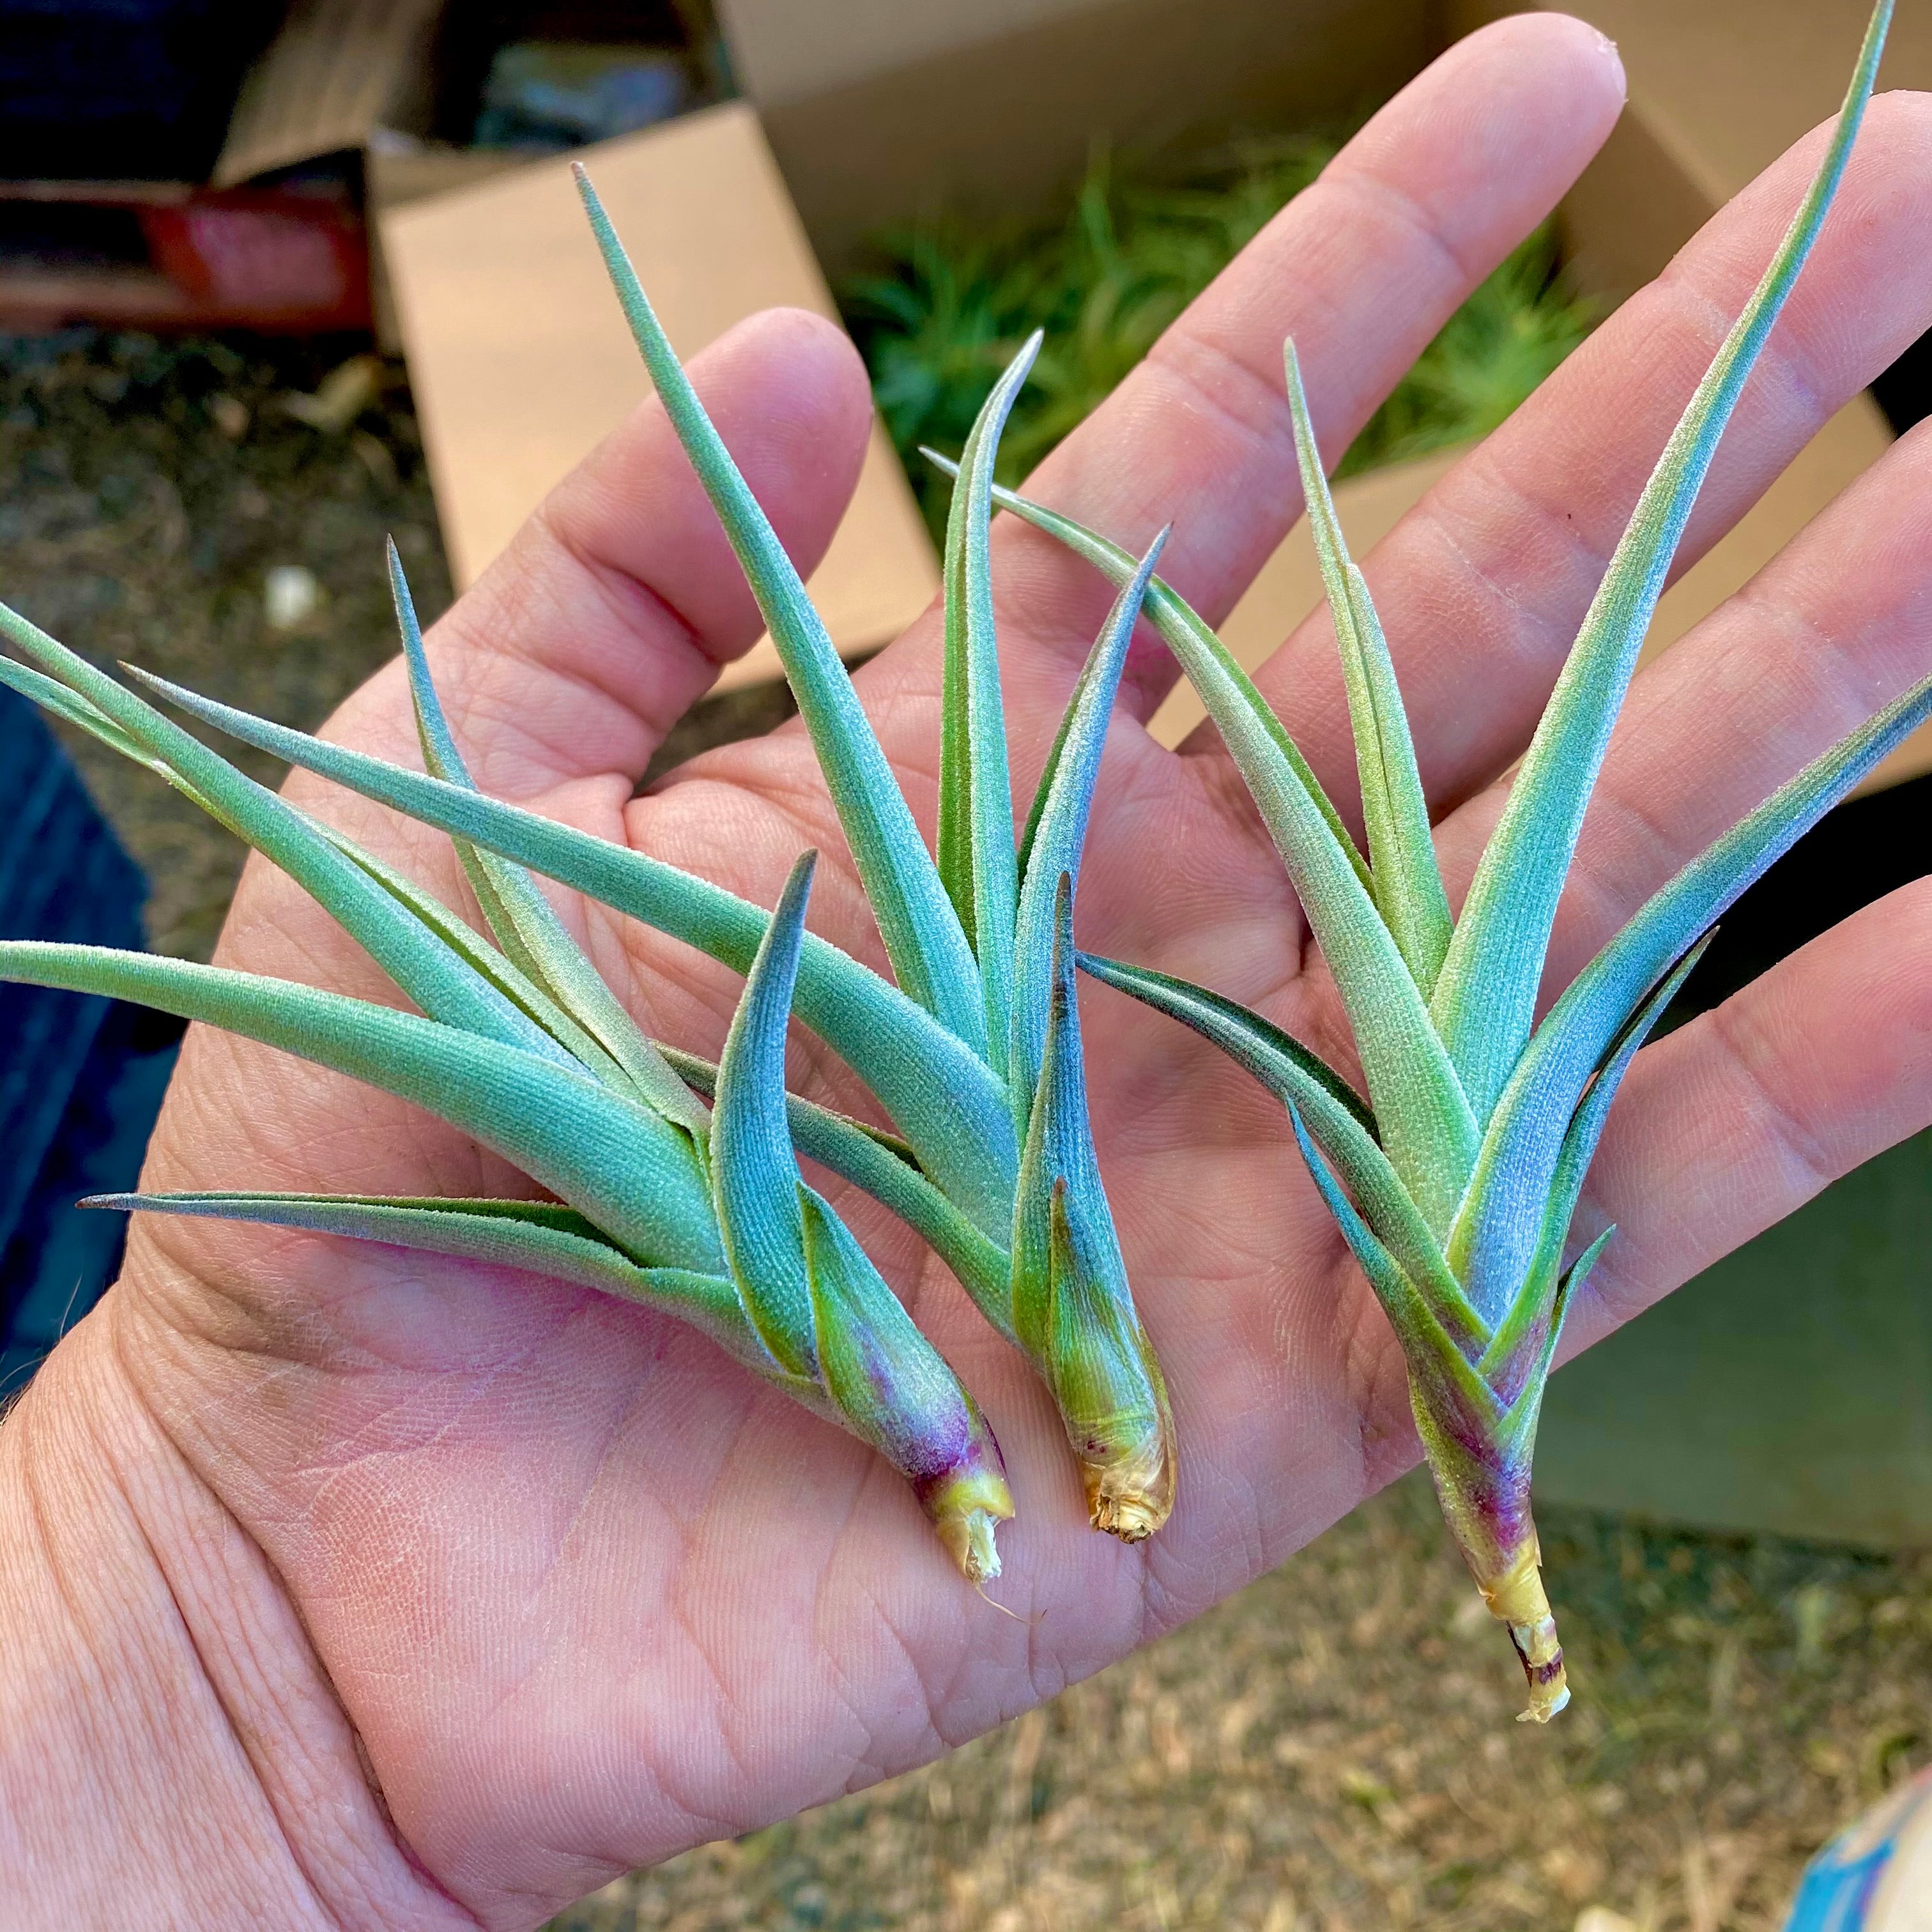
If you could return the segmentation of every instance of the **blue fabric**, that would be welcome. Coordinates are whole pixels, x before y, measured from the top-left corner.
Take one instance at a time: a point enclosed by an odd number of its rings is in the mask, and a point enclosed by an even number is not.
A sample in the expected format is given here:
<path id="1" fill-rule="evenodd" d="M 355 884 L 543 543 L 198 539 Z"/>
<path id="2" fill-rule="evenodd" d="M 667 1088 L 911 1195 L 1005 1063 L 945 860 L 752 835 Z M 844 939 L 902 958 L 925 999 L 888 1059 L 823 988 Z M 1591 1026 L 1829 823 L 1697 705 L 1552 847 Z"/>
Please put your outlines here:
<path id="1" fill-rule="evenodd" d="M 81 1193 L 132 1187 L 171 1064 L 179 1028 L 113 1000 L 58 991 L 0 983 L 0 1395 L 11 1392 L 64 1328 L 96 1301 L 118 1267 L 124 1231 L 121 1216 L 81 1214 L 71 1204 Z M 140 949 L 146 884 L 89 799 L 72 766 L 29 704 L 0 688 L 0 935 Z"/>

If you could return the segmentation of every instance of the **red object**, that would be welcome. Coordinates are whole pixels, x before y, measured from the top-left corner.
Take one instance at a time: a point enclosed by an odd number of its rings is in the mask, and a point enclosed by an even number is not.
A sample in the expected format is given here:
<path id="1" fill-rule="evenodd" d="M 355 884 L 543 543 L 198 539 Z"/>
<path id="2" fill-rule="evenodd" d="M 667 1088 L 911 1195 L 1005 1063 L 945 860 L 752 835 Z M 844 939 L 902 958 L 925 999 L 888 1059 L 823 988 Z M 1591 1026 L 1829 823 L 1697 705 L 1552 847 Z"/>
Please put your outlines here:
<path id="1" fill-rule="evenodd" d="M 200 194 L 179 206 L 148 207 L 140 215 L 155 266 L 202 310 L 232 325 L 296 327 L 316 332 L 368 326 L 370 314 L 366 250 L 362 224 L 343 203 L 319 196 L 236 192 Z"/>
<path id="2" fill-rule="evenodd" d="M 0 199 L 35 202 L 57 225 L 59 210 L 125 209 L 135 217 L 148 260 L 79 268 L 0 256 L 0 322 L 36 328 L 80 321 L 154 328 L 242 328 L 310 334 L 368 329 L 371 317 L 366 235 L 359 212 L 345 194 L 288 189 L 212 190 L 177 184 L 90 182 L 0 182 Z"/>

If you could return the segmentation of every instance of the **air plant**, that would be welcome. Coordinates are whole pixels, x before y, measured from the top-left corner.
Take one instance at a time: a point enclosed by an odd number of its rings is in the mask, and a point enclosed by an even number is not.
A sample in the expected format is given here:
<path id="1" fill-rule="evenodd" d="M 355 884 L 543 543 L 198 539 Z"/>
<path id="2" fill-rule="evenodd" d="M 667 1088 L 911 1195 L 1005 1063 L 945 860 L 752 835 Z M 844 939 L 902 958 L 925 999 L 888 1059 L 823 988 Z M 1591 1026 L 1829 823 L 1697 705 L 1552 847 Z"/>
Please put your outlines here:
<path id="1" fill-rule="evenodd" d="M 994 1325 L 1028 1354 L 1058 1400 L 1096 1527 L 1137 1540 L 1165 1521 L 1174 1497 L 1173 1428 L 1160 1370 L 1134 1308 L 1089 1136 L 1074 985 L 1072 910 L 1090 797 L 1123 662 L 1160 544 L 1132 570 L 1085 664 L 1023 834 L 1016 843 L 988 577 L 989 488 L 1000 429 L 1035 346 L 1010 369 L 974 424 L 947 538 L 939 853 L 931 854 L 801 581 L 681 370 L 592 190 L 579 172 L 590 221 L 653 383 L 735 548 L 788 671 L 884 944 L 896 985 L 803 928 L 813 855 L 802 856 L 773 913 L 652 859 L 486 797 L 474 784 L 436 696 L 398 559 L 389 568 L 426 770 L 413 772 L 254 718 L 149 676 L 147 686 L 190 715 L 450 833 L 489 937 L 349 839 L 273 795 L 138 694 L 2 606 L 0 632 L 25 663 L 0 658 L 0 680 L 161 776 L 298 880 L 382 967 L 420 1014 L 180 960 L 26 941 L 0 942 L 0 976 L 127 998 L 264 1042 L 422 1105 L 520 1167 L 554 1202 L 332 1197 L 224 1191 L 110 1197 L 95 1204 L 308 1228 L 535 1270 L 656 1306 L 690 1322 L 766 1378 L 874 1446 L 908 1478 L 963 1572 L 976 1584 L 999 1574 L 994 1531 L 1013 1508 L 991 1430 L 828 1202 L 800 1177 L 800 1153 L 868 1191 L 928 1240 Z M 716 1066 L 645 1038 L 530 877 L 534 870 L 688 943 L 746 976 L 742 994 Z M 897 1130 L 890 1133 L 786 1094 L 784 1034 L 794 1010 L 862 1079 Z"/>
<path id="2" fill-rule="evenodd" d="M 1581 1188 L 1620 1081 L 1731 902 L 1932 711 L 1932 679 L 1918 686 L 1810 766 L 1658 891 L 1578 974 L 1538 1024 L 1534 1012 L 1556 910 L 1590 795 L 1672 556 L 1725 424 L 1832 202 L 1870 92 L 1891 9 L 1880 0 L 1828 152 L 1772 261 L 1688 404 L 1638 500 L 1539 724 L 1458 917 L 1452 919 L 1394 667 L 1364 580 L 1346 552 L 1321 465 L 1292 343 L 1284 359 L 1299 466 L 1346 679 L 1368 850 L 1363 854 L 1278 718 L 1201 618 L 1158 578 L 1148 589 L 1144 610 L 1198 692 L 1242 774 L 1293 883 L 1352 1026 L 1368 1098 L 1302 1044 L 1234 1000 L 1141 967 L 1083 956 L 1085 971 L 1193 1028 L 1284 1101 L 1299 1150 L 1402 1345 L 1419 1437 L 1450 1528 L 1489 1609 L 1508 1628 L 1529 1681 L 1528 1719 L 1545 1722 L 1568 1701 L 1562 1655 L 1541 1576 L 1529 1481 L 1539 1408 L 1567 1309 L 1615 1230 L 1605 1229 L 1565 1264 Z M 999 489 L 995 499 L 1124 583 L 1136 566 L 1129 554 L 1046 508 Z"/>

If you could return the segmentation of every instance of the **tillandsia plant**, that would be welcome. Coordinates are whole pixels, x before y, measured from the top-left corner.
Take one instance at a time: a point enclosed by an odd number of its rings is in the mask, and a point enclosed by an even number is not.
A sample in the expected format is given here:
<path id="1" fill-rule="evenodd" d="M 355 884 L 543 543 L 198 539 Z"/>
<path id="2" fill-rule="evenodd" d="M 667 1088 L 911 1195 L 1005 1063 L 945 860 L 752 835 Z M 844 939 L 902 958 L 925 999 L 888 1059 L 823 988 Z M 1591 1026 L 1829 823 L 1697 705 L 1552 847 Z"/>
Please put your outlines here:
<path id="1" fill-rule="evenodd" d="M 1348 557 L 1328 494 L 1292 344 L 1284 360 L 1299 466 L 1342 662 L 1354 740 L 1367 851 L 1361 851 L 1282 724 L 1204 622 L 1157 578 L 1144 607 L 1214 717 L 1287 868 L 1349 1020 L 1368 1095 L 1261 1016 L 1199 986 L 1113 960 L 1083 958 L 1087 972 L 1184 1022 L 1221 1047 L 1284 1102 L 1300 1153 L 1402 1346 L 1415 1423 L 1448 1524 L 1490 1611 L 1506 1625 L 1529 1681 L 1528 1719 L 1546 1721 L 1568 1700 L 1563 1658 L 1540 1574 L 1529 1484 L 1538 1414 L 1567 1309 L 1614 1230 L 1604 1230 L 1566 1262 L 1580 1191 L 1620 1080 L 1706 944 L 1713 922 L 1742 892 L 1932 711 L 1932 680 L 1919 685 L 1798 776 L 1657 892 L 1578 974 L 1538 1024 L 1535 1010 L 1556 910 L 1592 792 L 1671 560 L 1726 424 L 1832 201 L 1874 82 L 1891 7 L 1880 0 L 1826 157 L 1779 249 L 1678 423 L 1615 550 L 1456 917 L 1451 917 L 1412 745 L 1388 648 L 1363 576 Z M 996 499 L 1123 582 L 1136 567 L 1128 554 L 1048 508 L 1000 490 Z"/>
<path id="2" fill-rule="evenodd" d="M 188 712 L 452 834 L 489 938 L 353 843 L 271 794 L 136 693 L 2 607 L 0 632 L 25 662 L 0 658 L 0 680 L 158 773 L 299 882 L 388 973 L 420 1016 L 295 985 L 172 960 L 20 940 L 0 944 L 0 976 L 125 997 L 269 1043 L 422 1105 L 522 1168 L 556 1203 L 206 1192 L 116 1197 L 96 1204 L 309 1228 L 525 1268 L 663 1308 L 694 1324 L 759 1373 L 878 1448 L 910 1480 L 962 1570 L 976 1584 L 999 1574 L 995 1526 L 1013 1513 L 998 1450 L 984 1420 L 826 1200 L 801 1179 L 800 1152 L 868 1191 L 927 1240 L 993 1323 L 1028 1354 L 1058 1400 L 1097 1527 L 1136 1540 L 1166 1520 L 1174 1498 L 1174 1432 L 1159 1366 L 1134 1309 L 1089 1135 L 1074 986 L 1072 909 L 1090 802 L 1114 693 L 1160 542 L 1130 573 L 1080 677 L 1023 834 L 1016 842 L 993 624 L 988 527 L 998 438 L 1036 344 L 994 390 L 969 440 L 946 550 L 946 652 L 938 859 L 929 852 L 802 583 L 686 379 L 588 182 L 579 175 L 592 225 L 654 384 L 736 549 L 788 670 L 898 983 L 804 931 L 812 855 L 802 856 L 772 914 L 650 858 L 488 799 L 475 787 L 439 701 L 398 559 L 389 568 L 426 770 L 417 772 L 322 743 L 148 677 L 146 682 Z M 716 1066 L 645 1038 L 526 869 L 532 868 L 700 948 L 746 976 L 742 995 Z M 867 1084 L 898 1130 L 889 1134 L 785 1094 L 784 1034 L 794 1007 Z"/>

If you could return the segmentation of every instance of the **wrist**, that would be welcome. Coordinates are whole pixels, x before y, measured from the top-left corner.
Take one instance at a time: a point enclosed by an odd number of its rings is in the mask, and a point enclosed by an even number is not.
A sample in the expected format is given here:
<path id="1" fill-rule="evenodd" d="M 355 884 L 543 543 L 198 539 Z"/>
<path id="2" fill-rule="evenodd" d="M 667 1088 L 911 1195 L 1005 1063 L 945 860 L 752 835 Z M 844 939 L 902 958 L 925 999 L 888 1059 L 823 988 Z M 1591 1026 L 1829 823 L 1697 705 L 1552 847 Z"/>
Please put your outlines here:
<path id="1" fill-rule="evenodd" d="M 174 1928 L 442 1927 L 473 1924 L 415 1869 L 396 1840 L 362 1767 L 355 1738 L 284 1592 L 256 1546 L 157 1426 L 116 1363 L 112 1296 L 52 1357 L 0 1426 L 0 1892 L 22 1932 L 82 1923 Z"/>

